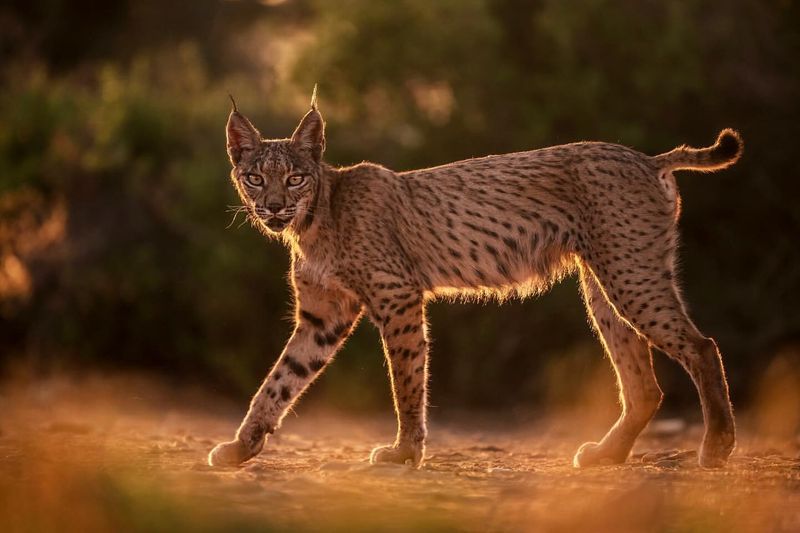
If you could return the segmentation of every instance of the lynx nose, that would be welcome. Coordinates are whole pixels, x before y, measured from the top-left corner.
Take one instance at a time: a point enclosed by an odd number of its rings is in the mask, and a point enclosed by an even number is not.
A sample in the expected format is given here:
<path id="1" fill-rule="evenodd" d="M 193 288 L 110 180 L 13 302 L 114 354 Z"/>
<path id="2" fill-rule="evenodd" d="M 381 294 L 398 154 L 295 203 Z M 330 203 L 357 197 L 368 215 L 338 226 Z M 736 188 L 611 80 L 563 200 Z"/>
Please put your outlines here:
<path id="1" fill-rule="evenodd" d="M 280 203 L 270 203 L 265 207 L 267 207 L 267 211 L 273 214 L 277 214 L 283 207 L 284 206 Z"/>

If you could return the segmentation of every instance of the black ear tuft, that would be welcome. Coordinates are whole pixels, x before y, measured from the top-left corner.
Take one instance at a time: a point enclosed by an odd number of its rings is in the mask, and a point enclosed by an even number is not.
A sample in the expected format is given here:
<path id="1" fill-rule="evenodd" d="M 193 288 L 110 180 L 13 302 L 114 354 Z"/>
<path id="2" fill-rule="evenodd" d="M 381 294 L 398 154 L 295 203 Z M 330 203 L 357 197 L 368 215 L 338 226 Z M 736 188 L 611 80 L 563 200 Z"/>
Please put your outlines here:
<path id="1" fill-rule="evenodd" d="M 317 84 L 315 84 L 313 88 L 310 106 L 312 110 L 317 110 Z"/>
<path id="2" fill-rule="evenodd" d="M 315 106 L 305 115 L 296 129 L 292 136 L 291 141 L 292 146 L 299 151 L 304 151 L 309 153 L 315 161 L 319 162 L 325 149 L 325 136 L 324 132 L 325 126 L 324 121 L 319 111 Z"/>
<path id="3" fill-rule="evenodd" d="M 235 166 L 240 162 L 245 153 L 255 150 L 260 143 L 261 137 L 258 131 L 247 118 L 243 115 L 235 108 L 230 113 L 226 129 L 227 141 L 227 151 L 232 164 Z"/>

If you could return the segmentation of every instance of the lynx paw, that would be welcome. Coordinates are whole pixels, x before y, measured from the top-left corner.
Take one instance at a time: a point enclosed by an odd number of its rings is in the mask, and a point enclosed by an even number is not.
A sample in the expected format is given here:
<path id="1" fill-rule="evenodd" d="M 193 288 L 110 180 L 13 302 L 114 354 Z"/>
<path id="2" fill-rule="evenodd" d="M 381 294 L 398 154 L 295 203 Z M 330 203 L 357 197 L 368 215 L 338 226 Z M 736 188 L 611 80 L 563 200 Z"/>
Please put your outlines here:
<path id="1" fill-rule="evenodd" d="M 724 467 L 735 446 L 735 434 L 731 432 L 725 432 L 713 437 L 706 437 L 701 447 L 698 461 L 700 466 L 706 468 L 719 468 Z"/>
<path id="2" fill-rule="evenodd" d="M 624 463 L 628 455 L 629 451 L 622 452 L 618 450 L 614 450 L 607 446 L 594 442 L 586 442 L 578 450 L 573 460 L 573 466 L 577 468 L 584 468 L 592 466 L 610 465 Z"/>
<path id="3" fill-rule="evenodd" d="M 409 460 L 412 467 L 421 468 L 424 457 L 424 445 L 419 444 L 417 445 L 393 445 L 378 447 L 371 452 L 370 459 L 370 464 L 383 463 L 387 462 L 391 463 L 406 464 Z"/>
<path id="4" fill-rule="evenodd" d="M 258 451 L 252 451 L 242 442 L 238 440 L 233 440 L 235 441 L 220 443 L 209 453 L 208 460 L 209 465 L 214 466 L 237 466 L 257 455 Z"/>

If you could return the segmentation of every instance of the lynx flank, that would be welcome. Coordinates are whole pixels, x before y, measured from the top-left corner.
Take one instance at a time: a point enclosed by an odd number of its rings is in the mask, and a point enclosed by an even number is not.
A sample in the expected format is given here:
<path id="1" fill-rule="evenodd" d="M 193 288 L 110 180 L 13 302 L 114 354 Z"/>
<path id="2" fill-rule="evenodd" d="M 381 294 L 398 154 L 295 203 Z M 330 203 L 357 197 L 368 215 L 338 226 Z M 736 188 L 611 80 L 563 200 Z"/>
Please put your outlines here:
<path id="1" fill-rule="evenodd" d="M 701 333 L 687 315 L 675 278 L 675 254 L 680 201 L 672 170 L 716 171 L 732 165 L 742 154 L 742 138 L 732 129 L 721 131 L 713 147 L 698 149 L 682 146 L 654 158 L 617 144 L 586 142 L 467 160 L 433 168 L 398 173 L 371 162 L 337 169 L 322 162 L 326 142 L 322 116 L 313 102 L 290 139 L 263 140 L 254 126 L 234 106 L 227 123 L 227 150 L 233 167 L 231 179 L 252 222 L 267 235 L 280 238 L 291 252 L 296 327 L 282 354 L 255 395 L 233 441 L 217 445 L 208 456 L 211 465 L 237 465 L 257 455 L 294 402 L 327 365 L 364 313 L 379 329 L 387 359 L 399 427 L 395 443 L 373 450 L 370 461 L 422 464 L 425 455 L 428 342 L 425 302 L 438 296 L 488 298 L 526 297 L 547 289 L 554 282 L 577 270 L 590 319 L 616 371 L 622 404 L 621 416 L 601 441 L 582 444 L 574 458 L 575 467 L 625 462 L 637 437 L 658 409 L 663 396 L 653 371 L 651 347 L 656 347 L 678 361 L 692 377 L 700 396 L 706 429 L 698 461 L 702 466 L 722 467 L 735 446 L 735 426 L 723 365 L 715 342 Z"/>

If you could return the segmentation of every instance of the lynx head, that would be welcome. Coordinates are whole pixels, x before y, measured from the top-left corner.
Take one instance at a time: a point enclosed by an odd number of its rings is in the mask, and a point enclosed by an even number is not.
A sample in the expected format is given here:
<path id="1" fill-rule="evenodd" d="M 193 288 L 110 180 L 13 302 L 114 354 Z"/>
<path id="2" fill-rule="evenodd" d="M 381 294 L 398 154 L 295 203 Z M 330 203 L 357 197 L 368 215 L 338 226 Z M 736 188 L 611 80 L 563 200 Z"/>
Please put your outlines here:
<path id="1" fill-rule="evenodd" d="M 315 98 L 312 98 L 311 108 L 302 119 L 290 139 L 264 140 L 258 131 L 246 117 L 240 113 L 234 104 L 227 123 L 227 151 L 233 167 L 231 175 L 233 183 L 250 215 L 264 229 L 276 235 L 288 228 L 300 232 L 309 226 L 313 216 L 314 201 L 319 191 L 323 174 L 322 157 L 325 147 L 324 122 L 317 108 Z"/>

